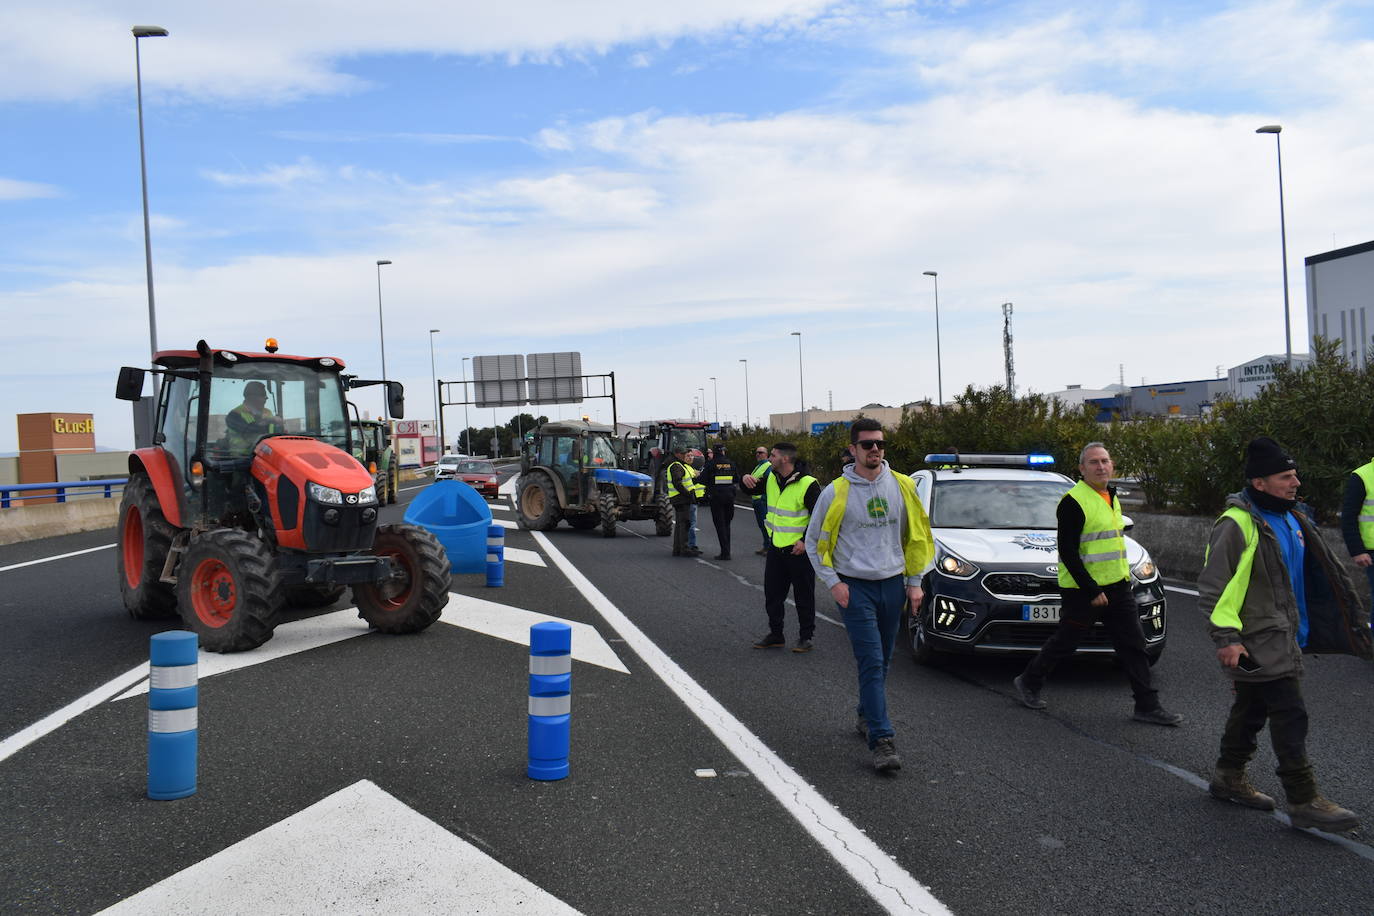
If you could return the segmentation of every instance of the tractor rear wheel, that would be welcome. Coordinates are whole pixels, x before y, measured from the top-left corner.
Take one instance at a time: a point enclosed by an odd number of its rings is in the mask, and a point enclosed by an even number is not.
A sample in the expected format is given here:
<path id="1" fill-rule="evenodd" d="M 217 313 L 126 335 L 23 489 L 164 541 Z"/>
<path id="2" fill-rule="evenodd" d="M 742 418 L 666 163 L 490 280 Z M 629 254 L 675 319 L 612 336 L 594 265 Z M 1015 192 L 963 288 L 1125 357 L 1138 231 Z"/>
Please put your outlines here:
<path id="1" fill-rule="evenodd" d="M 396 575 L 381 582 L 352 585 L 352 597 L 358 608 L 359 616 L 380 632 L 398 634 L 420 632 L 437 620 L 448 602 L 451 573 L 450 562 L 443 546 L 429 530 L 407 524 L 397 524 L 378 527 L 372 551 L 391 560 Z"/>
<path id="2" fill-rule="evenodd" d="M 602 536 L 606 538 L 616 537 L 617 532 L 617 523 L 619 514 L 618 503 L 615 493 L 607 491 L 599 494 L 598 504 Z"/>
<path id="3" fill-rule="evenodd" d="M 394 465 L 388 470 L 387 499 L 387 504 L 393 505 L 397 502 L 398 496 L 398 474 Z"/>
<path id="4" fill-rule="evenodd" d="M 541 471 L 521 477 L 517 498 L 517 506 L 520 519 L 525 527 L 532 530 L 550 530 L 556 527 L 561 514 L 556 493 L 550 480 Z"/>
<path id="5" fill-rule="evenodd" d="M 655 532 L 657 536 L 668 536 L 672 534 L 674 525 L 674 511 L 665 494 L 659 500 L 658 509 L 655 519 Z"/>
<path id="6" fill-rule="evenodd" d="M 118 524 L 118 550 L 116 558 L 121 596 L 130 616 L 136 619 L 161 619 L 176 616 L 177 602 L 174 587 L 159 580 L 176 530 L 166 521 L 150 479 L 142 473 L 130 476 L 123 493 Z"/>
<path id="7" fill-rule="evenodd" d="M 255 648 L 271 639 L 281 605 L 282 588 L 279 573 L 268 548 L 261 540 L 239 529 L 219 528 L 202 532 L 192 537 L 179 567 L 177 591 L 182 619 L 199 638 L 200 648 L 215 652 L 236 652 Z"/>

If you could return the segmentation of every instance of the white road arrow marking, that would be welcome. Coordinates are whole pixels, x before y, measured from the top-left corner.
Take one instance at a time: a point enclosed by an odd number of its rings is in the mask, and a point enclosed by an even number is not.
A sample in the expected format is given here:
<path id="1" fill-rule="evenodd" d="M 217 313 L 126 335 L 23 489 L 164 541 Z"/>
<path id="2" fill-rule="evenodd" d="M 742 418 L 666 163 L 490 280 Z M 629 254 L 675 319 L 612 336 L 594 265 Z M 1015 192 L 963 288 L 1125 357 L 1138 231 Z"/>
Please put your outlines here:
<path id="1" fill-rule="evenodd" d="M 114 916 L 154 913 L 204 914 L 339 912 L 353 914 L 385 914 L 434 912 L 500 914 L 578 914 L 576 910 L 404 804 L 368 780 L 358 782 L 101 912 Z"/>
<path id="2" fill-rule="evenodd" d="M 503 551 L 506 560 L 535 566 L 548 567 L 541 554 L 536 551 L 506 546 Z"/>
<path id="3" fill-rule="evenodd" d="M 630 673 L 610 646 L 595 628 L 590 625 L 512 607 L 463 595 L 452 594 L 440 621 L 522 645 L 529 645 L 529 630 L 532 624 L 548 621 L 567 622 L 572 628 L 572 658 L 623 673 Z"/>

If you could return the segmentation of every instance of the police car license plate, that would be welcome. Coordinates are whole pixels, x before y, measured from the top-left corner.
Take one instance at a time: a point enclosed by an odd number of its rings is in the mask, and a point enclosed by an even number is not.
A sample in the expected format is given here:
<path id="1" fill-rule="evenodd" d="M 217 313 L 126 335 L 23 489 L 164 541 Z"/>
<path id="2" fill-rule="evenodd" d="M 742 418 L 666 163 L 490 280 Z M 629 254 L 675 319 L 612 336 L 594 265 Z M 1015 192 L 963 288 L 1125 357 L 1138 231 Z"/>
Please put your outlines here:
<path id="1" fill-rule="evenodd" d="M 1024 604 L 1022 608 L 1023 620 L 1034 622 L 1058 622 L 1060 617 L 1061 604 Z"/>

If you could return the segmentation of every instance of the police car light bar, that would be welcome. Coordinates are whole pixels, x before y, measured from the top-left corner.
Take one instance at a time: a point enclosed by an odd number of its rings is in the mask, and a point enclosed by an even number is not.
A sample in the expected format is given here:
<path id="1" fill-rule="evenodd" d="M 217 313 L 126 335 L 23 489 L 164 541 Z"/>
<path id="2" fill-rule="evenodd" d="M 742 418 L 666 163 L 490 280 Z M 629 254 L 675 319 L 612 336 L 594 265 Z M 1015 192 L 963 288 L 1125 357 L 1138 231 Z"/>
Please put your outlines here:
<path id="1" fill-rule="evenodd" d="M 1053 455 L 1035 454 L 979 454 L 957 453 L 938 453 L 925 455 L 925 463 L 940 465 L 999 467 L 1047 467 L 1054 464 Z"/>

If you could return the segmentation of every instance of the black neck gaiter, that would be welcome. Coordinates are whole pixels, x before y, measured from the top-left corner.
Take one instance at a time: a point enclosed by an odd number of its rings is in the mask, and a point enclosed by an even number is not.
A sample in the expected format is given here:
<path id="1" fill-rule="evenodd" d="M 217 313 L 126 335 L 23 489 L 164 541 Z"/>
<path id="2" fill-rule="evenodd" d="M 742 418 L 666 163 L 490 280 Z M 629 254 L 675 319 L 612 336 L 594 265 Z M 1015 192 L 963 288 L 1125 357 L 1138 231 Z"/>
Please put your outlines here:
<path id="1" fill-rule="evenodd" d="M 1297 501 L 1284 499 L 1259 491 L 1248 485 L 1245 491 L 1250 501 L 1262 510 L 1275 513 L 1284 513 L 1292 511 L 1296 505 Z"/>

